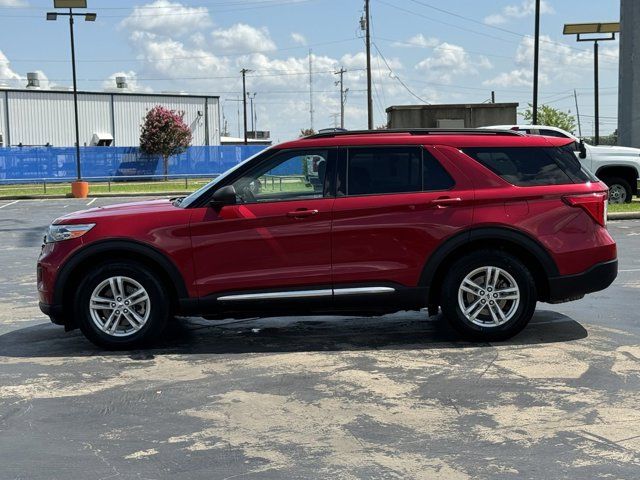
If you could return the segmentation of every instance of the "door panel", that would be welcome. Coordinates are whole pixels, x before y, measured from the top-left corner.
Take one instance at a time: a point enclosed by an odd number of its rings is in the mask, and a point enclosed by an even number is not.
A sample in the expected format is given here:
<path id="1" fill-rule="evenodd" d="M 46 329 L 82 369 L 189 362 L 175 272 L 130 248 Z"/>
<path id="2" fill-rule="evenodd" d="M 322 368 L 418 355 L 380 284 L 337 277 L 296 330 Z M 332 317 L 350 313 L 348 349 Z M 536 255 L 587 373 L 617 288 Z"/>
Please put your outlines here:
<path id="1" fill-rule="evenodd" d="M 431 147 L 424 150 L 441 164 L 456 184 L 449 190 L 351 196 L 337 197 L 333 211 L 334 217 L 332 231 L 333 255 L 333 274 L 334 285 L 358 283 L 393 282 L 406 286 L 416 286 L 427 258 L 444 239 L 460 231 L 472 222 L 474 194 L 471 181 L 444 156 Z M 437 173 L 428 178 L 425 172 L 425 188 L 434 188 L 428 180 L 437 177 Z"/>
<path id="2" fill-rule="evenodd" d="M 200 297 L 226 292 L 272 290 L 321 285 L 331 287 L 331 224 L 334 199 L 332 195 L 336 149 L 281 150 L 249 170 L 232 182 L 239 204 L 226 206 L 218 211 L 213 208 L 195 209 L 191 221 L 191 230 L 197 289 Z"/>
<path id="3" fill-rule="evenodd" d="M 330 233 L 333 199 L 312 199 L 308 200 L 250 204 L 224 207 L 219 214 L 212 208 L 194 210 L 191 223 L 193 250 L 198 292 L 201 297 L 227 291 L 272 289 L 312 285 L 331 285 Z M 306 215 L 309 211 L 318 213 Z"/>

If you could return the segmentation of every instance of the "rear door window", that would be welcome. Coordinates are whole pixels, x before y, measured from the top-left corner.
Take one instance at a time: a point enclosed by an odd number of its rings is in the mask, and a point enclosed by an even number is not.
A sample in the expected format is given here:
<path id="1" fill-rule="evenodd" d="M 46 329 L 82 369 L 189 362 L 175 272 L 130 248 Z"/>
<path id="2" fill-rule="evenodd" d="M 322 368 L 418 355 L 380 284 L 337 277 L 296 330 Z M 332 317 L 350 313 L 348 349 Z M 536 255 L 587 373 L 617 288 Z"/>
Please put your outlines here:
<path id="1" fill-rule="evenodd" d="M 454 186 L 454 180 L 431 153 L 420 147 L 356 147 L 348 149 L 347 183 L 347 195 L 363 195 L 401 193 L 408 193 L 424 191 L 448 190 Z"/>
<path id="2" fill-rule="evenodd" d="M 464 153 L 477 161 L 510 183 L 519 186 L 556 185 L 587 182 L 592 180 L 590 175 L 582 167 L 574 155 L 565 149 L 550 147 L 537 148 L 527 147 L 484 147 L 480 148 L 463 148 Z"/>
<path id="3" fill-rule="evenodd" d="M 349 148 L 347 176 L 347 189 L 348 195 L 360 195 L 417 192 L 422 190 L 421 148 L 407 147 L 378 147 L 374 148 L 367 147 L 363 148 Z"/>

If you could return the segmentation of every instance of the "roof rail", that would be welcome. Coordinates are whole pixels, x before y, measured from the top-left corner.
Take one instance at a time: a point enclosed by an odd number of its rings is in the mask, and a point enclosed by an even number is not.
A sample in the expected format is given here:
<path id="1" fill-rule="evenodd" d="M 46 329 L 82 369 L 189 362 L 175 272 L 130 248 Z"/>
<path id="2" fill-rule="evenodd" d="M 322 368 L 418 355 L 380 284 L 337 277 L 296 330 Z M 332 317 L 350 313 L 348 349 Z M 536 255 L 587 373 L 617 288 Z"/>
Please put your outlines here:
<path id="1" fill-rule="evenodd" d="M 470 128 L 460 128 L 456 129 L 440 128 L 415 128 L 413 129 L 392 129 L 370 130 L 333 131 L 322 132 L 302 138 L 305 139 L 312 139 L 327 138 L 343 136 L 365 135 L 388 134 L 394 134 L 401 133 L 413 135 L 447 135 L 452 134 L 477 135 L 510 136 L 523 136 L 522 132 L 511 130 L 493 130 Z"/>

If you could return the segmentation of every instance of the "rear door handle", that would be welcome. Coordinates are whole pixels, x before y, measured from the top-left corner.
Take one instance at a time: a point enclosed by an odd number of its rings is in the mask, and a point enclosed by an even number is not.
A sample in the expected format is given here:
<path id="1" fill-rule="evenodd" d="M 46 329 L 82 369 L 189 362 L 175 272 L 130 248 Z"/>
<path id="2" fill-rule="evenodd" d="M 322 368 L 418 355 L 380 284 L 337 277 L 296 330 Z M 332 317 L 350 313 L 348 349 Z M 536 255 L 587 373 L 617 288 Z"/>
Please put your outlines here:
<path id="1" fill-rule="evenodd" d="M 317 210 L 311 210 L 301 209 L 303 210 L 298 210 L 290 212 L 289 212 L 285 215 L 290 218 L 305 218 L 313 216 L 318 214 L 320 212 Z"/>
<path id="2" fill-rule="evenodd" d="M 443 198 L 439 198 L 432 200 L 431 204 L 436 206 L 439 207 L 445 207 L 458 204 L 458 203 L 462 202 L 462 199 L 458 197 L 441 197 Z"/>

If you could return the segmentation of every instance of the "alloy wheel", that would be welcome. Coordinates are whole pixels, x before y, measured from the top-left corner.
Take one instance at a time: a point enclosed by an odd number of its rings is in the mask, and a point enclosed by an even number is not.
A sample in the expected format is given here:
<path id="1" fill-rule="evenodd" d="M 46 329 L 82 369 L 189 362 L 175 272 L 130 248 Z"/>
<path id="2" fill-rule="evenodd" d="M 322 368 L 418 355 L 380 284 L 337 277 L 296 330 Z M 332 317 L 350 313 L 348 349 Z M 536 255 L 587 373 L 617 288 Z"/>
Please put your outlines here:
<path id="1" fill-rule="evenodd" d="M 506 323 L 514 317 L 520 303 L 520 289 L 514 278 L 506 270 L 492 266 L 486 266 L 475 269 L 462 280 L 458 290 L 458 305 L 465 318 L 473 324 L 483 327 L 497 327 Z"/>
<path id="2" fill-rule="evenodd" d="M 134 279 L 123 276 L 114 276 L 103 281 L 95 287 L 91 295 L 89 308 L 92 321 L 99 330 L 111 336 L 118 337 L 126 337 L 134 334 L 144 327 L 149 317 L 151 305 L 150 298 L 144 287 Z"/>

